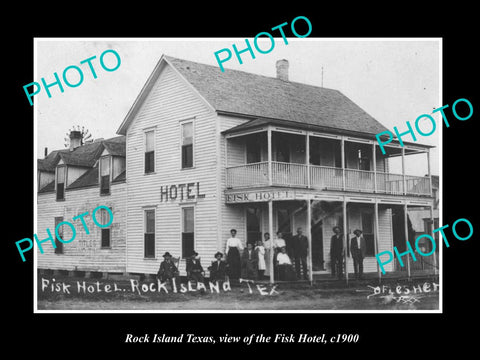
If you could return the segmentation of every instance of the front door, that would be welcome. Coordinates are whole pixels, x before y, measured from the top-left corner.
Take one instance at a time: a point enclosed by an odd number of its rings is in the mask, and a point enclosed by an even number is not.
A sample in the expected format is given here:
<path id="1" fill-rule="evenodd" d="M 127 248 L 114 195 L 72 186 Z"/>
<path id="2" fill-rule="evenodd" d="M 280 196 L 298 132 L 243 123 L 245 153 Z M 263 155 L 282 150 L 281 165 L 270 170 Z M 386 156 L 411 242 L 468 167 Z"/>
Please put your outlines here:
<path id="1" fill-rule="evenodd" d="M 313 271 L 321 271 L 325 270 L 324 263 L 323 230 L 323 221 L 321 220 L 314 224 L 313 223 L 311 228 L 312 236 L 312 267 Z"/>

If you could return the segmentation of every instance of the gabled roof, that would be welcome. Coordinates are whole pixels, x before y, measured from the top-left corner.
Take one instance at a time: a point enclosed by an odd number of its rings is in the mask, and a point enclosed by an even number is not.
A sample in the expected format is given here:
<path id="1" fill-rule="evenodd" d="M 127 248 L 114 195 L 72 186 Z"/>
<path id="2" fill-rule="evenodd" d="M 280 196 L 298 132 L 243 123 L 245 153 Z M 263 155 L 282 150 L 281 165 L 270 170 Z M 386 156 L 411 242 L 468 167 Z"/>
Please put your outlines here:
<path id="1" fill-rule="evenodd" d="M 55 168 L 61 159 L 65 165 L 82 167 L 87 168 L 86 172 L 68 186 L 67 189 L 74 189 L 98 185 L 98 160 L 105 148 L 112 156 L 121 156 L 125 157 L 125 136 L 118 136 L 113 138 L 98 141 L 80 146 L 71 151 L 69 149 L 55 150 L 48 154 L 46 158 L 37 160 L 38 167 L 38 171 L 55 172 Z M 48 184 L 38 191 L 40 193 L 53 191 L 55 187 L 55 180 Z M 126 176 L 125 170 L 112 181 L 119 182 L 124 181 Z"/>
<path id="2" fill-rule="evenodd" d="M 55 168 L 58 163 L 60 159 L 60 154 L 63 153 L 69 152 L 69 150 L 67 149 L 63 149 L 61 150 L 55 150 L 51 152 L 43 159 L 37 159 L 37 167 L 38 171 L 53 172 L 55 172 Z"/>
<path id="3" fill-rule="evenodd" d="M 71 151 L 69 149 L 55 150 L 49 153 L 46 158 L 37 160 L 38 171 L 43 171 L 54 172 L 57 165 L 60 160 L 61 159 L 65 165 L 79 166 L 84 167 L 93 167 L 105 148 L 111 155 L 118 156 L 125 156 L 125 136 L 118 136 L 113 138 L 98 141 L 80 146 Z"/>
<path id="4" fill-rule="evenodd" d="M 167 65 L 172 66 L 197 92 L 213 109 L 219 113 L 238 115 L 253 118 L 268 118 L 319 126 L 326 128 L 356 132 L 362 134 L 374 135 L 387 129 L 347 97 L 337 90 L 324 88 L 240 71 L 227 69 L 223 72 L 217 67 L 163 55 L 120 127 L 117 133 L 124 134 L 159 75 L 162 68 Z"/>
<path id="5" fill-rule="evenodd" d="M 61 153 L 60 156 L 62 160 L 65 165 L 69 165 L 87 167 L 92 167 L 95 163 L 102 152 L 103 148 L 102 142 L 94 142 L 87 144 L 83 145 L 76 148 L 72 151 Z"/>

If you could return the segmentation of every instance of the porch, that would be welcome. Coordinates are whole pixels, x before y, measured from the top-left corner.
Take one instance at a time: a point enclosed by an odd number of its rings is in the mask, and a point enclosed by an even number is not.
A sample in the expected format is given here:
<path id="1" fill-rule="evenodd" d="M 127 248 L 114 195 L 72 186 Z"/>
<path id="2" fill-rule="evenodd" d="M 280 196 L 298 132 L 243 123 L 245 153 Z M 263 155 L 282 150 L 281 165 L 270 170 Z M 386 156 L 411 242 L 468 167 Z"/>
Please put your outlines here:
<path id="1" fill-rule="evenodd" d="M 226 189 L 254 188 L 268 186 L 356 192 L 395 195 L 432 196 L 432 187 L 431 183 L 429 146 L 408 144 L 401 145 L 393 142 L 384 147 L 386 151 L 384 155 L 375 140 L 341 135 L 267 125 L 247 132 L 228 132 L 225 137 L 226 179 Z M 408 174 L 406 169 L 410 164 L 421 165 L 426 165 L 422 176 Z M 396 166 L 401 171 L 391 173 L 390 168 Z M 418 158 L 418 154 L 426 154 L 426 158 Z M 407 159 L 412 161 L 406 163 Z"/>
<path id="2" fill-rule="evenodd" d="M 272 161 L 270 167 L 268 161 L 226 167 L 226 188 L 236 188 L 274 186 L 300 187 L 321 190 L 338 190 L 388 194 L 393 195 L 406 195 L 431 196 L 430 177 L 424 177 L 389 173 L 354 169 L 332 167 L 307 164 L 303 164 Z M 271 169 L 271 181 L 269 175 L 269 169 Z"/>

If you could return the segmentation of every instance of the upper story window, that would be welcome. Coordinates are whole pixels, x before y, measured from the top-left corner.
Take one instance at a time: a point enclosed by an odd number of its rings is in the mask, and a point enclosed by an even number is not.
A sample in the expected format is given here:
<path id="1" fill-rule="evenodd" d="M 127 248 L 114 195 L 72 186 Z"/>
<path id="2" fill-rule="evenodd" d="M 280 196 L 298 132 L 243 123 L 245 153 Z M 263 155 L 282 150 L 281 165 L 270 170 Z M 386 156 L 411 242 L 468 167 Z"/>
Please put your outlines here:
<path id="1" fill-rule="evenodd" d="M 110 160 L 111 160 L 110 156 L 103 156 L 100 160 L 100 194 L 102 195 L 106 195 L 110 194 Z"/>
<path id="2" fill-rule="evenodd" d="M 194 143 L 194 125 L 192 120 L 187 122 L 182 122 L 181 125 L 181 165 L 182 169 L 188 168 L 192 168 L 194 165 L 193 159 L 194 155 L 194 151 L 193 147 Z"/>
<path id="3" fill-rule="evenodd" d="M 56 200 L 64 200 L 65 198 L 65 181 L 66 167 L 64 166 L 58 166 L 56 172 L 57 170 L 56 183 Z"/>
<path id="4" fill-rule="evenodd" d="M 151 173 L 155 171 L 155 150 L 154 152 L 155 146 L 155 132 L 154 130 L 150 130 L 145 132 L 145 173 Z"/>

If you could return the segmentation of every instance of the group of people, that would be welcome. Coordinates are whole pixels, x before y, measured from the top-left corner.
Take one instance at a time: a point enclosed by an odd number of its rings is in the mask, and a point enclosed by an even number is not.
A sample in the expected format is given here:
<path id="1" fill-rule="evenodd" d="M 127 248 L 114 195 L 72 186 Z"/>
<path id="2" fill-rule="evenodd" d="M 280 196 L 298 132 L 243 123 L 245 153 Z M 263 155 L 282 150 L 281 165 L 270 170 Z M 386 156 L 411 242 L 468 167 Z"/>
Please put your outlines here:
<path id="1" fill-rule="evenodd" d="M 292 237 L 290 255 L 287 252 L 286 243 L 282 236 L 281 232 L 277 232 L 277 238 L 272 241 L 268 232 L 264 234 L 264 241 L 258 240 L 255 245 L 249 242 L 245 249 L 240 239 L 236 237 L 237 231 L 231 228 L 231 237 L 226 241 L 225 256 L 219 251 L 214 255 L 215 259 L 208 268 L 210 275 L 210 281 L 224 281 L 227 275 L 230 279 L 237 279 L 241 278 L 255 280 L 263 278 L 268 266 L 268 271 L 274 271 L 276 280 L 285 280 L 308 279 L 307 257 L 308 253 L 308 239 L 303 233 L 302 228 L 298 227 L 296 235 Z M 340 227 L 336 226 L 332 229 L 334 234 L 331 238 L 330 248 L 332 276 L 337 276 L 340 280 L 343 276 L 344 238 Z M 353 259 L 355 278 L 363 278 L 363 259 L 365 258 L 366 246 L 361 230 L 357 229 L 347 245 Z M 157 276 L 161 282 L 174 281 L 179 275 L 178 268 L 172 260 L 172 254 L 166 252 L 158 270 Z M 204 271 L 198 253 L 194 251 L 186 260 L 187 279 L 204 283 Z M 270 268 L 270 261 L 271 251 L 273 251 L 273 269 Z"/>
<path id="2" fill-rule="evenodd" d="M 291 255 L 287 253 L 286 243 L 282 236 L 282 232 L 277 232 L 277 237 L 272 241 L 268 232 L 264 234 L 264 241 L 258 240 L 255 245 L 249 242 L 244 250 L 241 240 L 236 237 L 237 232 L 235 228 L 230 230 L 231 236 L 227 241 L 225 251 L 229 277 L 234 279 L 240 277 L 248 279 L 255 279 L 262 278 L 267 270 L 276 272 L 277 276 L 279 280 L 288 280 L 303 279 L 308 280 L 308 268 L 307 264 L 308 244 L 308 240 L 303 233 L 302 228 L 298 227 L 296 235 L 291 238 Z M 273 251 L 273 269 L 271 269 L 270 263 L 271 251 Z M 294 258 L 295 270 L 293 267 L 291 256 Z"/>
<path id="3" fill-rule="evenodd" d="M 336 226 L 332 229 L 334 234 L 331 238 L 330 250 L 331 260 L 331 266 L 332 276 L 336 276 L 341 280 L 343 277 L 343 259 L 344 255 L 343 246 L 344 241 L 342 232 L 340 226 Z M 354 272 L 356 279 L 361 279 L 363 276 L 363 262 L 366 252 L 366 243 L 361 230 L 357 229 L 353 232 L 355 236 L 351 238 L 349 244 L 348 244 L 351 255 L 353 259 Z"/>

